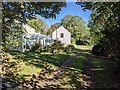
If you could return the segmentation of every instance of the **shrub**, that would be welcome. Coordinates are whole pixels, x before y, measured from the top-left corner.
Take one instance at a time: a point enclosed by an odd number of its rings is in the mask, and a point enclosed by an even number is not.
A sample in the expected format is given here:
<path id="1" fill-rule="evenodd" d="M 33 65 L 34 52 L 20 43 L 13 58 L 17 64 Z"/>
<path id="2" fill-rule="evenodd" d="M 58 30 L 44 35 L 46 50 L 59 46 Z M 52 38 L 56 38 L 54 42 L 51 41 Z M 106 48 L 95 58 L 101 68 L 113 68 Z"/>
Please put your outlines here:
<path id="1" fill-rule="evenodd" d="M 51 46 L 50 45 L 46 45 L 43 49 L 43 51 L 49 51 L 47 52 L 51 51 Z"/>
<path id="2" fill-rule="evenodd" d="M 76 40 L 76 45 L 84 45 L 84 42 L 80 40 Z"/>
<path id="3" fill-rule="evenodd" d="M 73 38 L 71 38 L 72 45 L 73 43 L 75 46 L 76 42 L 74 38 Z"/>
<path id="4" fill-rule="evenodd" d="M 30 48 L 28 44 L 26 44 L 26 49 L 30 49 Z"/>
<path id="5" fill-rule="evenodd" d="M 92 49 L 92 54 L 97 55 L 102 55 L 103 51 L 104 53 L 104 48 L 99 44 L 97 45 L 95 45 Z"/>
<path id="6" fill-rule="evenodd" d="M 76 40 L 76 45 L 89 45 L 91 43 L 89 41 L 85 40 Z"/>
<path id="7" fill-rule="evenodd" d="M 75 49 L 74 45 L 67 45 L 64 50 L 66 52 L 73 52 L 71 51 Z"/>
<path id="8" fill-rule="evenodd" d="M 40 46 L 34 51 L 37 52 L 42 52 L 43 50 L 42 45 L 38 45 Z"/>
<path id="9" fill-rule="evenodd" d="M 55 42 L 51 45 L 51 49 L 50 52 L 55 53 L 57 53 L 63 50 L 64 50 L 64 46 L 60 41 L 56 40 L 53 41 Z"/>
<path id="10" fill-rule="evenodd" d="M 31 47 L 30 51 L 35 52 L 36 51 L 37 52 L 41 52 L 42 48 L 42 45 L 36 43 L 35 45 Z"/>

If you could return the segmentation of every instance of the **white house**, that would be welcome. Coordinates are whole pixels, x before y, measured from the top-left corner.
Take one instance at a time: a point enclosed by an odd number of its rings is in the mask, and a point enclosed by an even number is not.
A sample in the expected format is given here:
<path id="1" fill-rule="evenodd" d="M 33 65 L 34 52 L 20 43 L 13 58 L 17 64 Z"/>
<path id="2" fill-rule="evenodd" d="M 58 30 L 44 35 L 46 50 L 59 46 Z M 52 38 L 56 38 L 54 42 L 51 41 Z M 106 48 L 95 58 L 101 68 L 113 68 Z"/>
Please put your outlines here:
<path id="1" fill-rule="evenodd" d="M 32 46 L 36 44 L 34 43 L 38 43 L 42 45 L 43 46 L 49 45 L 51 42 L 51 37 L 43 35 L 44 34 L 36 33 L 34 28 L 27 24 L 23 25 L 23 26 L 26 32 L 23 36 L 23 39 L 24 43 L 22 44 L 23 48 L 22 51 L 24 52 L 25 51 L 29 51 Z M 26 47 L 29 46 L 29 48 Z"/>
<path id="2" fill-rule="evenodd" d="M 61 25 L 58 29 L 53 32 L 52 33 L 51 37 L 53 40 L 57 40 L 62 41 L 60 42 L 66 45 L 71 44 L 71 33 L 66 29 L 62 26 Z"/>
<path id="3" fill-rule="evenodd" d="M 43 46 L 49 45 L 54 41 L 52 40 L 57 40 L 62 41 L 60 42 L 66 45 L 71 44 L 71 33 L 62 26 L 61 26 L 56 30 L 52 33 L 51 38 L 50 36 L 46 36 L 39 33 L 34 32 L 36 31 L 34 28 L 27 24 L 22 24 L 23 29 L 24 33 L 20 35 L 18 39 L 15 40 L 17 41 L 21 41 L 21 42 L 17 47 L 13 45 L 13 46 L 10 47 L 10 50 L 15 50 L 23 52 L 28 51 L 32 48 L 31 47 L 35 45 L 35 43 L 38 43 L 42 45 Z"/>
<path id="4" fill-rule="evenodd" d="M 22 27 L 22 29 L 24 33 L 20 35 L 18 39 L 20 39 L 18 40 L 22 42 L 18 45 L 20 46 L 14 46 L 14 45 L 10 47 L 10 50 L 15 50 L 23 52 L 28 51 L 29 51 L 32 46 L 36 44 L 34 43 L 39 43 L 44 46 L 48 44 L 49 44 L 49 39 L 52 39 L 50 37 L 43 35 L 39 33 L 34 32 L 37 31 L 31 26 L 27 24 L 22 24 L 23 29 Z M 16 41 L 18 41 L 17 39 Z"/>

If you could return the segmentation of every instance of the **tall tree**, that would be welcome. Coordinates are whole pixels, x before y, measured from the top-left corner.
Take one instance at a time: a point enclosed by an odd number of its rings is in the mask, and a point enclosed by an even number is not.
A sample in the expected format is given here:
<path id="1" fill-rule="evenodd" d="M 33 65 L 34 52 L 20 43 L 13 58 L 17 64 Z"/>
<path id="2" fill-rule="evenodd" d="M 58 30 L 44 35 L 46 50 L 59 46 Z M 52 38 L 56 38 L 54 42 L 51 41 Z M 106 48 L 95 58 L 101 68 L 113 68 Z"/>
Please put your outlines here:
<path id="1" fill-rule="evenodd" d="M 37 16 L 36 18 L 29 20 L 28 23 L 30 25 L 36 29 L 36 32 L 43 34 L 46 34 L 46 32 L 48 28 L 47 24 L 39 18 Z"/>
<path id="2" fill-rule="evenodd" d="M 120 43 L 120 34 L 119 36 L 120 30 L 120 11 L 119 13 L 120 9 L 120 2 L 95 2 L 91 3 L 78 3 L 76 4 L 81 5 L 84 9 L 85 10 L 87 9 L 92 10 L 90 26 L 94 27 L 94 29 L 95 27 L 94 32 L 97 32 L 98 34 L 98 32 L 103 34 L 103 38 L 101 40 L 100 38 L 99 44 L 103 46 L 104 47 L 106 56 L 112 57 L 116 57 L 119 58 L 120 56 L 120 47 L 119 49 Z"/>
<path id="3" fill-rule="evenodd" d="M 68 15 L 64 17 L 61 21 L 61 25 L 65 27 L 65 28 L 71 32 L 71 34 L 72 38 L 73 38 L 77 41 L 78 41 L 82 44 L 84 44 L 89 43 L 87 41 L 89 37 L 89 29 L 87 29 L 85 25 L 85 21 L 80 17 L 78 16 L 74 16 Z"/>
<path id="4" fill-rule="evenodd" d="M 85 27 L 85 22 L 82 18 L 78 16 L 66 15 L 65 18 L 64 16 L 62 20 L 61 18 L 61 22 L 57 23 L 56 23 L 52 25 L 51 26 L 48 31 L 47 34 L 48 32 L 48 36 L 50 34 L 55 30 L 62 25 L 63 26 L 69 31 L 71 32 L 72 41 L 73 45 L 74 43 L 75 45 L 77 41 L 78 43 L 77 44 L 86 44 L 90 44 L 90 34 L 89 29 L 86 25 Z"/>

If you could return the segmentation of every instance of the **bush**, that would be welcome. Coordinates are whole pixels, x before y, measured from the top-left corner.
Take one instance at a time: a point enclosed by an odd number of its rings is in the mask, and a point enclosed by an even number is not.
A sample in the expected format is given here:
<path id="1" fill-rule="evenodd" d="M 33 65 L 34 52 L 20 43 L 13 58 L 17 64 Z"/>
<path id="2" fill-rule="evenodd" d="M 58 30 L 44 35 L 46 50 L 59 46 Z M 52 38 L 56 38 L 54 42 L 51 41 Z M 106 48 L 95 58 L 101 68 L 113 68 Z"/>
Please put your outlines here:
<path id="1" fill-rule="evenodd" d="M 71 51 L 75 49 L 74 45 L 67 45 L 64 50 L 66 52 L 73 52 Z"/>
<path id="2" fill-rule="evenodd" d="M 47 51 L 47 52 L 51 51 L 51 46 L 50 45 L 46 45 L 43 49 L 43 51 Z"/>
<path id="3" fill-rule="evenodd" d="M 96 55 L 100 55 L 98 56 L 102 55 L 103 51 L 104 53 L 104 48 L 99 44 L 97 45 L 95 45 L 92 49 L 92 54 Z"/>
<path id="4" fill-rule="evenodd" d="M 35 52 L 41 52 L 42 48 L 42 45 L 36 43 L 35 45 L 31 47 L 30 51 Z"/>
<path id="5" fill-rule="evenodd" d="M 89 45 L 91 43 L 89 41 L 85 40 L 76 40 L 76 45 Z"/>
<path id="6" fill-rule="evenodd" d="M 55 53 L 57 53 L 64 50 L 64 45 L 59 41 L 58 40 L 54 40 L 54 42 L 51 46 L 51 48 L 50 52 Z"/>
<path id="7" fill-rule="evenodd" d="M 74 38 L 71 38 L 71 40 L 72 44 L 76 45 L 76 42 Z"/>
<path id="8" fill-rule="evenodd" d="M 43 45 L 39 45 L 39 47 L 34 51 L 37 52 L 42 52 L 43 51 L 42 46 Z"/>
<path id="9" fill-rule="evenodd" d="M 76 40 L 76 45 L 84 45 L 85 43 L 84 42 L 80 40 Z"/>

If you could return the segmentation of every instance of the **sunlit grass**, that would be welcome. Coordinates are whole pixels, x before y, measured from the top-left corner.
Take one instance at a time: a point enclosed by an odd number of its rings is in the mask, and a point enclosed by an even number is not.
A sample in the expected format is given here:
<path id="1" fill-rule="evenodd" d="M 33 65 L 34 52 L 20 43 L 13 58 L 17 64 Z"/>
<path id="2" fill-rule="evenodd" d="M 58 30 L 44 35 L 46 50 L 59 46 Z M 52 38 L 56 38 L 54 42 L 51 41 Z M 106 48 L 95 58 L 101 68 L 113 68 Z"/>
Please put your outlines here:
<path id="1" fill-rule="evenodd" d="M 38 74 L 42 69 L 43 68 L 38 68 L 32 65 L 28 65 L 24 62 L 20 62 L 18 66 L 20 66 L 20 71 L 17 73 L 21 74 L 26 75 Z"/>
<path id="2" fill-rule="evenodd" d="M 26 75 L 31 75 L 35 74 L 33 75 L 38 75 L 43 69 L 48 71 L 49 73 L 59 68 L 58 67 L 58 66 L 70 58 L 71 54 L 72 55 L 74 54 L 62 52 L 60 53 L 55 53 L 55 54 L 47 52 L 38 53 L 32 52 L 21 53 L 19 52 L 11 52 L 12 56 L 13 54 L 13 59 L 9 61 L 12 62 L 16 62 L 18 63 L 17 68 L 18 68 L 18 72 L 17 72 L 14 74 L 18 73 L 20 77 L 24 77 Z"/>
<path id="3" fill-rule="evenodd" d="M 76 53 L 72 53 L 75 52 L 79 52 L 79 56 L 76 57 L 67 68 L 66 67 L 64 73 L 59 76 L 58 79 L 59 80 L 54 81 L 54 84 L 59 85 L 60 85 L 61 88 L 81 88 L 82 74 L 83 67 L 86 57 L 87 54 L 90 54 L 89 50 L 90 46 L 80 46 L 82 45 L 76 47 L 76 49 L 71 53 L 62 52 L 58 53 L 54 53 L 44 52 L 40 53 L 30 52 L 22 53 L 18 52 L 14 52 L 10 53 L 13 55 L 14 59 L 14 61 L 19 61 L 19 64 L 18 64 L 20 71 L 16 72 L 20 74 L 20 77 L 24 77 L 21 75 L 31 75 L 35 74 L 36 75 L 42 71 L 40 70 L 44 70 L 43 69 L 50 71 L 49 72 L 55 71 L 54 70 L 58 69 L 59 66 L 66 61 L 73 55 Z M 48 73 L 44 75 L 48 76 L 50 75 L 47 75 L 51 73 Z M 51 68 L 48 68 L 49 67 Z"/>
<path id="4" fill-rule="evenodd" d="M 69 66 L 65 69 L 64 73 L 59 76 L 59 77 L 62 81 L 62 82 L 61 89 L 62 88 L 77 89 L 77 88 L 81 89 L 81 81 L 83 80 L 82 75 L 83 65 L 85 64 L 83 64 L 85 61 L 85 56 L 77 56 Z M 57 82 L 61 83 L 61 82 L 57 81 Z"/>
<path id="5" fill-rule="evenodd" d="M 92 46 L 82 45 L 75 45 L 75 48 L 83 50 L 88 50 L 92 48 Z"/>

